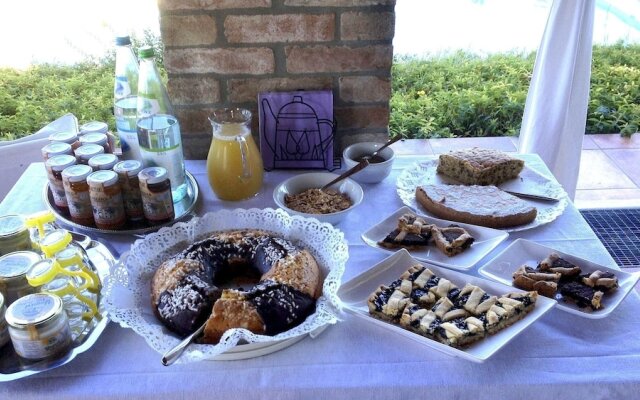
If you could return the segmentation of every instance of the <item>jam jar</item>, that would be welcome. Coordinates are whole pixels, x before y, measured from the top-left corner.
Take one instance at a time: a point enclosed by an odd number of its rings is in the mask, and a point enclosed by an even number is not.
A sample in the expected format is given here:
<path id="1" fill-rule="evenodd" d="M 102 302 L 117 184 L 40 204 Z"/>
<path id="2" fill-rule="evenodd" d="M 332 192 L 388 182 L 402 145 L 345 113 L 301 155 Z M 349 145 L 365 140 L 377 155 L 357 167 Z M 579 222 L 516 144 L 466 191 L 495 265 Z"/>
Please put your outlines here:
<path id="1" fill-rule="evenodd" d="M 32 244 L 29 231 L 25 221 L 20 215 L 8 215 L 0 217 L 0 256 L 16 251 L 23 250 L 32 250 Z"/>
<path id="2" fill-rule="evenodd" d="M 88 133 L 84 135 L 79 138 L 81 145 L 92 144 L 96 144 L 102 146 L 104 150 L 104 153 L 111 153 L 111 149 L 108 142 L 108 138 L 106 134 L 102 133 Z"/>
<path id="3" fill-rule="evenodd" d="M 65 192 L 62 175 L 63 170 L 76 164 L 76 158 L 70 155 L 61 155 L 57 156 L 54 156 L 48 159 L 45 163 L 48 179 L 54 202 L 56 206 L 64 211 L 68 211 L 68 204 Z"/>
<path id="4" fill-rule="evenodd" d="M 6 307 L 4 296 L 0 292 L 0 348 L 1 348 L 10 341 L 7 324 L 5 319 Z"/>
<path id="5" fill-rule="evenodd" d="M 171 186 L 166 169 L 161 167 L 150 167 L 142 170 L 138 175 L 139 181 L 139 185 L 142 197 L 144 215 L 147 221 L 153 225 L 160 224 L 172 221 L 175 216 L 171 191 Z"/>
<path id="6" fill-rule="evenodd" d="M 42 148 L 41 151 L 44 161 L 46 161 L 50 158 L 57 155 L 73 155 L 73 151 L 70 145 L 66 143 L 60 142 L 52 142 Z"/>
<path id="7" fill-rule="evenodd" d="M 94 133 L 98 133 L 107 134 L 108 130 L 108 124 L 104 122 L 98 121 L 90 121 L 80 126 L 79 131 L 80 131 L 80 135 L 84 135 Z"/>
<path id="8" fill-rule="evenodd" d="M 66 143 L 70 145 L 74 151 L 81 145 L 78 138 L 78 134 L 74 132 L 68 131 L 70 132 L 60 132 L 54 133 L 49 136 L 49 141 L 53 143 L 54 142 L 59 142 Z"/>
<path id="9" fill-rule="evenodd" d="M 138 174 L 142 169 L 142 162 L 135 160 L 125 160 L 127 161 L 122 161 L 115 165 L 113 169 L 119 176 L 119 181 L 122 191 L 124 206 L 127 217 L 130 221 L 139 221 L 144 219 L 144 215 L 141 195 L 139 183 Z"/>
<path id="10" fill-rule="evenodd" d="M 76 149 L 74 152 L 79 164 L 88 165 L 88 161 L 94 156 L 104 153 L 104 149 L 102 146 L 95 144 L 84 144 Z"/>
<path id="11" fill-rule="evenodd" d="M 91 158 L 88 165 L 95 171 L 102 170 L 111 170 L 119 161 L 117 155 L 106 153 L 108 154 L 99 154 Z"/>
<path id="12" fill-rule="evenodd" d="M 16 251 L 0 257 L 0 291 L 4 296 L 6 304 L 9 305 L 21 297 L 36 291 L 30 286 L 26 278 L 27 271 L 36 263 L 42 259 L 40 255 L 31 251 Z"/>
<path id="13" fill-rule="evenodd" d="M 9 328 L 10 337 L 16 352 L 20 357 L 31 360 L 37 360 L 51 358 L 64 354 L 71 348 L 72 339 L 68 319 L 63 307 L 63 303 L 59 296 L 45 293 L 37 293 L 23 297 L 10 305 L 7 309 L 5 317 Z"/>
<path id="14" fill-rule="evenodd" d="M 94 226 L 93 213 L 89 193 L 89 187 L 86 180 L 89 175 L 94 171 L 87 165 L 76 165 L 67 168 L 63 171 L 62 175 L 64 187 L 70 214 L 72 221 L 85 226 Z"/>
<path id="15" fill-rule="evenodd" d="M 97 171 L 89 175 L 87 179 L 90 192 L 90 199 L 93 211 L 93 215 L 96 226 L 101 229 L 112 230 L 116 230 L 122 228 L 126 221 L 122 193 L 118 180 L 118 174 L 110 170 Z"/>

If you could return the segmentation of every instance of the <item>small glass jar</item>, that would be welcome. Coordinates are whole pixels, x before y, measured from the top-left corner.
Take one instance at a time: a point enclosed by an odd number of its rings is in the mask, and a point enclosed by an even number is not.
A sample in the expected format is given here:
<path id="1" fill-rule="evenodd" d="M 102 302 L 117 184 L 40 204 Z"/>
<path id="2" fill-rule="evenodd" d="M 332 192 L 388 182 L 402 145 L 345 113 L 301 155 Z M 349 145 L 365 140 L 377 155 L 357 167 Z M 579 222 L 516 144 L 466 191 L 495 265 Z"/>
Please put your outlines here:
<path id="1" fill-rule="evenodd" d="M 9 306 L 6 313 L 6 319 L 9 329 L 10 337 L 16 352 L 20 357 L 31 360 L 37 360 L 51 358 L 64 354 L 70 349 L 72 341 L 67 315 L 64 311 L 62 300 L 58 296 L 45 293 L 38 293 L 23 297 Z"/>
<path id="2" fill-rule="evenodd" d="M 74 151 L 79 147 L 80 147 L 80 143 L 78 138 L 78 134 L 75 132 L 59 132 L 49 135 L 49 141 L 53 143 L 54 142 L 59 142 L 66 143 L 70 145 Z"/>
<path id="3" fill-rule="evenodd" d="M 113 169 L 119 175 L 119 181 L 122 191 L 124 206 L 127 217 L 130 221 L 139 221 L 144 219 L 144 214 L 138 176 L 138 174 L 142 169 L 142 162 L 135 160 L 126 160 L 116 164 Z"/>
<path id="4" fill-rule="evenodd" d="M 8 215 L 0 217 L 0 256 L 16 251 L 23 250 L 32 250 L 32 243 L 30 237 L 30 233 L 24 219 L 18 215 Z"/>
<path id="5" fill-rule="evenodd" d="M 94 171 L 103 170 L 111 170 L 119 161 L 117 155 L 106 153 L 108 154 L 100 154 L 93 157 L 89 160 L 89 165 Z"/>
<path id="6" fill-rule="evenodd" d="M 90 198 L 93 211 L 93 215 L 96 226 L 101 229 L 114 230 L 122 228 L 126 221 L 122 193 L 118 180 L 118 175 L 114 171 L 108 170 L 103 171 L 97 171 L 88 176 L 87 180 L 90 191 Z"/>
<path id="7" fill-rule="evenodd" d="M 88 161 L 93 157 L 99 154 L 103 154 L 105 149 L 101 146 L 96 144 L 85 144 L 75 149 L 74 153 L 78 161 L 78 164 L 88 165 Z"/>
<path id="8" fill-rule="evenodd" d="M 63 170 L 62 177 L 66 196 L 69 207 L 69 213 L 73 221 L 79 224 L 92 227 L 94 223 L 89 192 L 89 188 L 86 179 L 93 171 L 88 165 L 76 165 Z"/>
<path id="9" fill-rule="evenodd" d="M 34 288 L 30 286 L 26 278 L 27 271 L 36 263 L 42 259 L 37 253 L 30 251 L 17 251 L 0 257 L 0 291 L 4 296 L 7 305 L 11 304 L 19 298 L 35 292 Z"/>
<path id="10" fill-rule="evenodd" d="M 52 142 L 42 148 L 41 151 L 44 161 L 46 161 L 50 158 L 57 155 L 73 155 L 73 150 L 68 143 L 58 142 Z"/>
<path id="11" fill-rule="evenodd" d="M 111 150 L 109 146 L 108 139 L 107 135 L 103 133 L 88 133 L 80 137 L 80 143 L 83 145 L 90 144 L 94 144 L 102 146 L 104 150 L 104 153 L 111 153 Z"/>
<path id="12" fill-rule="evenodd" d="M 5 319 L 6 307 L 4 296 L 0 292 L 0 348 L 1 348 L 10 341 L 10 337 L 8 331 L 8 327 Z"/>
<path id="13" fill-rule="evenodd" d="M 161 167 L 150 167 L 142 170 L 138 175 L 139 183 L 143 205 L 144 216 L 150 224 L 155 225 L 172 221 L 175 216 L 171 191 L 171 186 L 166 169 Z"/>
<path id="14" fill-rule="evenodd" d="M 60 155 L 58 156 L 54 156 L 50 158 L 45 162 L 45 166 L 50 187 L 55 205 L 59 208 L 66 212 L 68 209 L 68 204 L 65 192 L 62 176 L 63 170 L 76 164 L 76 158 L 70 155 Z"/>

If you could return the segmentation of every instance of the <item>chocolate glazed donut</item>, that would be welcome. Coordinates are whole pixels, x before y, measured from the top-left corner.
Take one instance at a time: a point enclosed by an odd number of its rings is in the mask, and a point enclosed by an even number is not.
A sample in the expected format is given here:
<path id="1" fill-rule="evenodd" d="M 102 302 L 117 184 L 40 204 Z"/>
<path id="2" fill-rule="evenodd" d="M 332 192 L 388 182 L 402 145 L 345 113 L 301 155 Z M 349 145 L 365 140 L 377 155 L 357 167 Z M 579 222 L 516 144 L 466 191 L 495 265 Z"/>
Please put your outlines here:
<path id="1" fill-rule="evenodd" d="M 194 244 L 160 266 L 153 277 L 151 290 L 152 306 L 156 314 L 166 327 L 181 336 L 185 336 L 196 330 L 203 322 L 207 321 L 203 338 L 204 343 L 217 343 L 226 329 L 243 327 L 257 334 L 275 335 L 298 325 L 314 312 L 316 299 L 321 293 L 322 278 L 316 261 L 307 250 L 297 247 L 293 243 L 265 231 L 255 230 L 244 230 L 220 233 Z M 238 279 L 259 282 L 248 290 L 220 289 L 220 286 Z"/>

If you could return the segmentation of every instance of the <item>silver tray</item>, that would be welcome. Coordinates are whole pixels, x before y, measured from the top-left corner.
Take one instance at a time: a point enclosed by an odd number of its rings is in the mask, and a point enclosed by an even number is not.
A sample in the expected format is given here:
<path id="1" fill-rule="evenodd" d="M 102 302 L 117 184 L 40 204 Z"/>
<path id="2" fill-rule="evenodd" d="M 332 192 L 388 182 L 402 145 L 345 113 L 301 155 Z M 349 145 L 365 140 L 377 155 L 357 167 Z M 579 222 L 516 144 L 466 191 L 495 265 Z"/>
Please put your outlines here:
<path id="1" fill-rule="evenodd" d="M 11 381 L 52 369 L 66 364 L 73 360 L 76 356 L 90 349 L 104 330 L 109 321 L 107 312 L 102 301 L 102 294 L 99 294 L 98 303 L 98 308 L 102 316 L 100 320 L 94 319 L 91 327 L 73 341 L 73 347 L 66 355 L 58 359 L 29 362 L 18 357 L 14 350 L 12 344 L 8 343 L 0 349 L 0 382 Z M 103 286 L 110 273 L 111 266 L 115 263 L 115 259 L 107 247 L 100 243 L 92 240 L 87 247 L 87 253 L 91 261 L 95 267 Z"/>
<path id="2" fill-rule="evenodd" d="M 197 202 L 199 195 L 199 188 L 197 183 L 192 174 L 186 171 L 187 189 L 187 193 L 183 199 L 174 204 L 175 217 L 174 220 L 161 224 L 149 226 L 146 222 L 136 223 L 127 222 L 124 228 L 117 230 L 99 229 L 99 228 L 82 225 L 71 220 L 69 214 L 56 206 L 53 199 L 53 196 L 48 183 L 44 186 L 43 198 L 47 206 L 55 215 L 58 221 L 64 225 L 84 231 L 88 233 L 127 234 L 144 234 L 155 231 L 165 226 L 173 225 L 175 222 L 190 216 Z"/>

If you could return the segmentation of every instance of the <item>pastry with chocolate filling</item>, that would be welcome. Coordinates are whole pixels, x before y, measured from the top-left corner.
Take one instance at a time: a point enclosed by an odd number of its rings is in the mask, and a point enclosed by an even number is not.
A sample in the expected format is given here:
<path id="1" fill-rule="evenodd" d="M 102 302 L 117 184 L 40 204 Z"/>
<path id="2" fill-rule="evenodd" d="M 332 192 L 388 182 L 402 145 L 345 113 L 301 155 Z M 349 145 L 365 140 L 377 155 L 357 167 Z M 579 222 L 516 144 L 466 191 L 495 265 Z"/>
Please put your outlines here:
<path id="1" fill-rule="evenodd" d="M 381 241 L 378 244 L 383 247 L 390 248 L 420 249 L 429 245 L 432 235 L 431 231 L 433 226 L 423 219 L 413 214 L 408 213 L 401 216 L 398 221 L 398 227 L 391 232 Z"/>
<path id="2" fill-rule="evenodd" d="M 589 307 L 594 310 L 599 310 L 602 306 L 601 302 L 604 293 L 591 287 L 585 285 L 579 282 L 573 281 L 565 284 L 560 287 L 560 291 L 563 296 L 576 302 L 577 306 L 582 308 Z"/>
<path id="3" fill-rule="evenodd" d="M 380 246 L 388 248 L 405 248 L 411 250 L 422 249 L 428 246 L 431 242 L 435 242 L 436 247 L 448 256 L 453 256 L 460 253 L 469 248 L 475 239 L 463 228 L 453 225 L 443 228 L 430 224 L 422 218 L 410 213 L 406 213 L 399 218 L 397 228 L 387 235 L 382 241 L 378 242 Z"/>
<path id="4" fill-rule="evenodd" d="M 182 252 L 161 264 L 152 279 L 151 296 L 154 313 L 166 327 L 181 336 L 185 336 L 193 332 L 206 321 L 203 338 L 203 343 L 217 343 L 227 329 L 244 328 L 258 334 L 274 335 L 296 326 L 315 311 L 316 300 L 321 293 L 322 278 L 316 261 L 309 251 L 291 242 L 265 231 L 255 230 L 241 230 L 219 233 L 192 245 Z M 224 287 L 248 283 L 255 284 L 247 291 Z"/>
<path id="5" fill-rule="evenodd" d="M 414 265 L 404 272 L 399 279 L 386 286 L 381 286 L 372 293 L 368 300 L 370 314 L 375 317 L 398 325 L 413 332 L 453 347 L 465 347 L 489 334 L 494 333 L 512 324 L 527 315 L 535 306 L 537 295 L 536 291 L 510 293 L 499 296 L 492 296 L 479 287 L 468 283 L 461 289 L 445 278 L 437 276 L 430 270 L 420 265 Z"/>
<path id="6" fill-rule="evenodd" d="M 443 253 L 450 257 L 461 253 L 470 247 L 475 240 L 464 228 L 453 225 L 452 226 L 443 228 L 435 227 L 431 231 L 436 245 Z"/>

